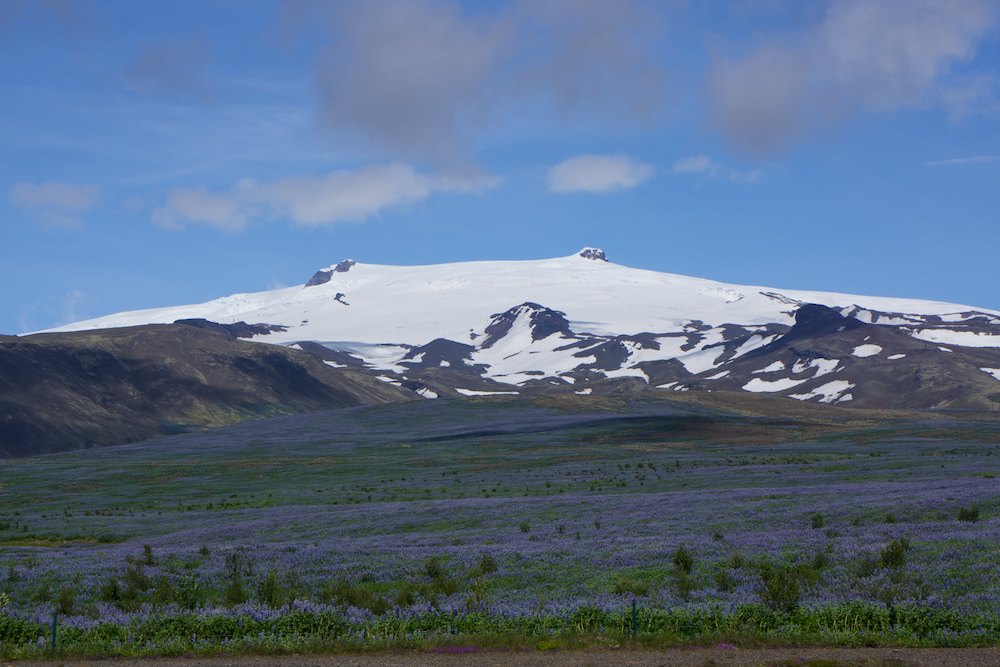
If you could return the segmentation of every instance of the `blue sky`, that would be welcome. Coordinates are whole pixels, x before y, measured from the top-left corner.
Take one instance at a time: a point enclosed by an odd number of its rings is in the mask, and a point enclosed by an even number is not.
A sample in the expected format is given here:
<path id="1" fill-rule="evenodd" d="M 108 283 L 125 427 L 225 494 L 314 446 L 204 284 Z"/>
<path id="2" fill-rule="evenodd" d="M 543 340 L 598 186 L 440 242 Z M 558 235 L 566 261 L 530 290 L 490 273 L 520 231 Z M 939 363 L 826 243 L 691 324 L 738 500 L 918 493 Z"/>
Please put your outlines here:
<path id="1" fill-rule="evenodd" d="M 526 259 L 566 255 L 592 244 L 622 264 L 740 283 L 946 300 L 1000 310 L 1000 4 L 994 0 L 859 0 L 700 3 L 609 0 L 311 2 L 0 0 L 0 333 L 19 333 L 117 311 L 183 303 L 304 282 L 316 268 L 350 257 L 369 263 L 416 264 L 478 259 Z"/>

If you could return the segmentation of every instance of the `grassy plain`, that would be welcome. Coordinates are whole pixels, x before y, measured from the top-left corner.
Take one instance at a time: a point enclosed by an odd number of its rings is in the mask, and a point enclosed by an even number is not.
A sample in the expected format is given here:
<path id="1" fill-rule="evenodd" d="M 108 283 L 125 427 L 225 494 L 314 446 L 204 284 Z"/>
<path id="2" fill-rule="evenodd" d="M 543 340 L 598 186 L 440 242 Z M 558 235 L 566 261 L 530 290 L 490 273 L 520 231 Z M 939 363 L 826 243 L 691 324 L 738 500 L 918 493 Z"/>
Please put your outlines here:
<path id="1" fill-rule="evenodd" d="M 456 402 L 432 401 L 286 417 L 124 446 L 2 462 L 0 486 L 0 654 L 11 658 L 49 652 L 52 613 L 59 613 L 58 649 L 64 655 L 122 655 L 321 650 L 439 645 L 569 647 L 633 642 L 660 645 L 716 642 L 952 646 L 1000 644 L 1000 429 L 992 420 L 812 410 L 781 419 L 691 402 L 627 399 L 541 400 L 495 398 Z"/>

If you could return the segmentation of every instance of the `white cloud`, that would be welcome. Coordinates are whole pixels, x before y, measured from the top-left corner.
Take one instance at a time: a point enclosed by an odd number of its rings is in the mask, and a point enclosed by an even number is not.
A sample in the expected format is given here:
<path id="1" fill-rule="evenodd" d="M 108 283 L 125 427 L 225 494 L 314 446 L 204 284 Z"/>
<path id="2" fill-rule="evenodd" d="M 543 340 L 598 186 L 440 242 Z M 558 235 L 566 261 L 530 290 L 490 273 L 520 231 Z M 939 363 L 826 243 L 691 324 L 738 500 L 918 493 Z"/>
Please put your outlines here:
<path id="1" fill-rule="evenodd" d="M 635 187 L 651 178 L 654 170 L 650 165 L 638 162 L 624 155 L 580 155 L 568 159 L 552 167 L 548 173 L 549 191 L 558 193 L 581 192 L 607 192 L 628 189 Z"/>
<path id="2" fill-rule="evenodd" d="M 757 168 L 744 171 L 727 168 L 709 156 L 699 155 L 680 159 L 675 162 L 673 166 L 674 173 L 723 179 L 738 183 L 750 184 L 760 182 L 765 176 L 764 170 Z"/>
<path id="3" fill-rule="evenodd" d="M 700 174 L 711 174 L 716 172 L 722 167 L 709 156 L 700 155 L 683 158 L 674 163 L 673 170 L 675 173 Z"/>
<path id="4" fill-rule="evenodd" d="M 152 215 L 154 223 L 167 229 L 181 229 L 188 223 L 204 224 L 226 231 L 234 232 L 243 230 L 247 223 L 247 218 L 242 209 L 242 203 L 234 193 L 212 193 L 202 188 L 176 189 L 170 192 L 165 206 L 155 209 Z"/>
<path id="5" fill-rule="evenodd" d="M 60 182 L 33 183 L 21 182 L 12 186 L 9 193 L 10 202 L 15 206 L 30 213 L 43 221 L 60 226 L 76 226 L 79 214 L 91 209 L 99 203 L 101 196 L 100 188 L 92 186 L 83 186 Z"/>
<path id="6" fill-rule="evenodd" d="M 462 178 L 435 176 L 418 172 L 410 165 L 395 163 L 386 165 L 367 166 L 353 171 L 337 171 L 321 176 L 307 176 L 264 182 L 246 179 L 226 191 L 213 193 L 199 188 L 174 190 L 168 196 L 166 204 L 153 212 L 153 222 L 166 228 L 179 229 L 189 224 L 203 224 L 231 232 L 242 231 L 252 219 L 287 219 L 298 225 L 309 227 L 362 220 L 376 215 L 386 209 L 424 200 L 436 192 L 473 192 L 497 186 L 499 179 L 488 176 L 475 176 Z"/>
<path id="7" fill-rule="evenodd" d="M 973 156 L 940 160 L 926 162 L 927 166 L 935 167 L 944 166 L 961 166 L 973 164 L 982 164 L 1000 161 L 1000 155 L 981 155 L 977 156 Z"/>
<path id="8" fill-rule="evenodd" d="M 757 154 L 777 150 L 802 135 L 828 128 L 862 113 L 892 113 L 902 109 L 936 105 L 955 115 L 968 115 L 972 104 L 989 104 L 987 87 L 948 79 L 955 66 L 975 58 L 977 45 L 995 24 L 998 5 L 991 0 L 835 0 L 819 24 L 788 39 L 766 40 L 742 58 L 715 58 L 706 83 L 713 121 L 737 147 Z"/>

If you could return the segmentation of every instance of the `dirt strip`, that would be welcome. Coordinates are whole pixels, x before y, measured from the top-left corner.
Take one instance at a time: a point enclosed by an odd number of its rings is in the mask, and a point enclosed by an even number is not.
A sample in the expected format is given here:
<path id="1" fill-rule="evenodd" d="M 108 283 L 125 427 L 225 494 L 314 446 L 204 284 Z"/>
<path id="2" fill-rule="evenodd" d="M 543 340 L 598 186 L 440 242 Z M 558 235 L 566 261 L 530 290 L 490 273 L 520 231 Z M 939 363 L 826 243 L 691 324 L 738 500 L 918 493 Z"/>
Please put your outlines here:
<path id="1" fill-rule="evenodd" d="M 514 651 L 481 651 L 468 648 L 454 648 L 444 652 L 396 652 L 353 654 L 272 656 L 222 656 L 207 658 L 196 657 L 30 662 L 31 667 L 136 667 L 150 665 L 154 667 L 465 667 L 611 667 L 757 667 L 808 665 L 812 661 L 832 661 L 818 664 L 830 667 L 1000 667 L 1000 647 L 969 649 L 849 648 L 789 648 L 735 649 L 721 647 L 654 650 Z"/>

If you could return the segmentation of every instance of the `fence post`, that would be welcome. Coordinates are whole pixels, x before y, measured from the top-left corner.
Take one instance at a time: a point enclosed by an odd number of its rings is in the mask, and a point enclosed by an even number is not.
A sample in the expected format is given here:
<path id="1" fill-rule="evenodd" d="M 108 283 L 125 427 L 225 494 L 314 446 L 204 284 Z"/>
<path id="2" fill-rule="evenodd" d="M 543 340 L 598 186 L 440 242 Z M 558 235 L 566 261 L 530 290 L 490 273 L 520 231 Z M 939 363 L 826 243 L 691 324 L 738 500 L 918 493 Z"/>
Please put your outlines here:
<path id="1" fill-rule="evenodd" d="M 635 640 L 637 635 L 637 612 L 636 601 L 634 598 L 632 601 L 631 627 L 631 631 L 632 639 Z"/>
<path id="2" fill-rule="evenodd" d="M 51 654 L 54 656 L 57 650 L 57 634 L 58 612 L 53 612 L 51 630 Z"/>

